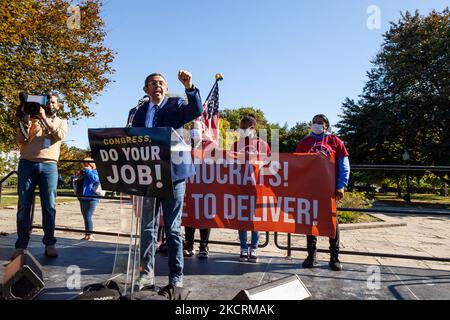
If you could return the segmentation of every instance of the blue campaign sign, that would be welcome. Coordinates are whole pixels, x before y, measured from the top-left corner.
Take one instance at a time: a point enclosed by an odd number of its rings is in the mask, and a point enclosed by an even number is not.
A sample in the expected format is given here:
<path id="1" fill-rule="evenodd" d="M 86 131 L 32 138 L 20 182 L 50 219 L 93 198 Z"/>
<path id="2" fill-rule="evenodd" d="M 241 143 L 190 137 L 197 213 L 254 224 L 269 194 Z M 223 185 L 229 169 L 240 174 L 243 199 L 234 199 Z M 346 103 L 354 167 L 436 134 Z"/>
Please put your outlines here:
<path id="1" fill-rule="evenodd" d="M 171 128 L 103 128 L 101 129 L 89 129 L 88 134 L 91 152 L 99 173 L 101 185 L 103 189 L 141 196 L 154 197 L 173 197 L 173 189 L 171 173 Z"/>

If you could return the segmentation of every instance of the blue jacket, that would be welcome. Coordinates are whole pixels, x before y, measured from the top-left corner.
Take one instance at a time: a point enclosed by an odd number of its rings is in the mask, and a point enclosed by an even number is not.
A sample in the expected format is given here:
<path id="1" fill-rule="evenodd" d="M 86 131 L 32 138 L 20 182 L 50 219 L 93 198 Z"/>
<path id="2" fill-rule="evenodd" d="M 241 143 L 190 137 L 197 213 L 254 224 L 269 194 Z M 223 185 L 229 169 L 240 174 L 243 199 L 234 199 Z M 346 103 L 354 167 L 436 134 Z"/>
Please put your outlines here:
<path id="1" fill-rule="evenodd" d="M 182 128 L 186 124 L 192 121 L 201 115 L 203 110 L 200 94 L 198 88 L 193 91 L 186 91 L 187 99 L 188 99 L 187 104 L 184 99 L 176 97 L 171 97 L 167 98 L 167 101 L 158 112 L 156 127 L 170 127 L 176 130 Z M 174 181 L 183 180 L 194 175 L 195 175 L 195 168 L 192 161 L 190 152 L 182 152 L 181 158 L 188 160 L 188 163 L 176 164 L 172 163 L 172 180 Z M 128 124 L 132 118 L 131 127 L 146 127 L 145 123 L 147 113 L 149 106 L 149 101 L 138 109 L 134 108 L 130 110 L 127 123 Z"/>
<path id="2" fill-rule="evenodd" d="M 97 170 L 87 169 L 83 169 L 84 173 L 83 192 L 83 196 L 98 196 L 94 191 L 93 186 L 94 188 L 94 185 L 100 182 L 98 172 Z M 101 199 L 95 198 L 82 198 L 79 200 L 84 201 L 98 201 Z"/>

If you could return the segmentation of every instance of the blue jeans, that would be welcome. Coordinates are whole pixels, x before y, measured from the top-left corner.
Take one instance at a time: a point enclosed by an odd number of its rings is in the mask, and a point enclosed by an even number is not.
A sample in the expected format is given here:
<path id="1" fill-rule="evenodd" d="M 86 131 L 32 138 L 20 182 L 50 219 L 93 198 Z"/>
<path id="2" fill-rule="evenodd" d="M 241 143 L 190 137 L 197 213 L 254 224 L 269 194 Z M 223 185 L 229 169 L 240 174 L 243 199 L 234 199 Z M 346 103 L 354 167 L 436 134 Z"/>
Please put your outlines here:
<path id="1" fill-rule="evenodd" d="M 92 217 L 95 211 L 98 201 L 96 200 L 80 200 L 80 206 L 81 212 L 83 216 L 85 226 L 85 230 L 88 231 L 93 231 L 93 224 Z"/>
<path id="2" fill-rule="evenodd" d="M 181 226 L 182 211 L 186 187 L 185 180 L 174 181 L 174 198 L 155 198 L 144 198 L 142 217 L 141 234 L 141 258 L 143 266 L 143 274 L 154 276 L 154 261 L 159 223 L 158 209 L 162 204 L 163 218 L 165 228 L 168 257 L 169 273 L 169 283 L 178 286 L 182 286 L 184 261 L 183 254 L 183 244 Z M 156 211 L 154 206 L 156 201 Z"/>
<path id="3" fill-rule="evenodd" d="M 247 231 L 239 231 L 239 237 L 240 241 L 241 249 L 248 249 L 247 240 Z M 258 247 L 259 236 L 259 232 L 257 231 L 251 231 L 251 249 L 257 249 Z"/>
<path id="4" fill-rule="evenodd" d="M 22 159 L 19 163 L 18 172 L 18 192 L 19 198 L 17 216 L 17 230 L 18 238 L 15 244 L 15 248 L 26 249 L 28 245 L 30 237 L 31 222 L 31 208 L 36 186 L 39 186 L 42 211 L 42 224 L 44 233 L 43 242 L 46 246 L 56 244 L 56 239 L 54 235 L 56 208 L 56 199 L 58 175 L 57 162 L 44 163 L 34 162 Z"/>

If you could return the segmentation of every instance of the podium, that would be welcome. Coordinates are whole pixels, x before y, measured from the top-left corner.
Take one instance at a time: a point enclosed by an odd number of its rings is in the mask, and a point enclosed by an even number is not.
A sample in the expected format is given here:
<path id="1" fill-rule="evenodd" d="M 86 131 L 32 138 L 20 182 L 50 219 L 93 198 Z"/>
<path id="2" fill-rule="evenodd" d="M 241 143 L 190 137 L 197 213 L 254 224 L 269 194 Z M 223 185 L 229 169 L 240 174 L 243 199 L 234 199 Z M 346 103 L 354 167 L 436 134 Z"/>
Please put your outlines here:
<path id="1" fill-rule="evenodd" d="M 158 210 L 155 206 L 156 198 L 173 197 L 172 171 L 174 166 L 193 166 L 191 154 L 191 146 L 183 139 L 183 132 L 167 128 L 115 128 L 89 129 L 88 134 L 93 158 L 96 164 L 103 190 L 115 191 L 124 194 L 132 195 L 132 207 L 129 227 L 130 237 L 127 259 L 125 293 L 129 292 L 132 298 L 136 278 L 139 274 L 140 266 L 140 241 L 142 217 L 145 198 L 146 204 L 145 208 L 150 210 L 154 222 L 158 217 Z M 116 250 L 116 262 L 118 259 L 118 251 Z M 149 205 L 149 201 L 153 201 L 153 205 Z"/>
<path id="2" fill-rule="evenodd" d="M 181 132 L 177 132 L 173 128 L 163 127 L 161 128 L 117 128 L 89 129 L 88 133 L 92 156 L 96 164 L 99 173 L 101 185 L 104 190 L 109 190 L 133 195 L 149 197 L 165 197 L 169 195 L 172 189 L 172 173 L 177 166 L 192 165 L 190 145 L 185 142 Z"/>

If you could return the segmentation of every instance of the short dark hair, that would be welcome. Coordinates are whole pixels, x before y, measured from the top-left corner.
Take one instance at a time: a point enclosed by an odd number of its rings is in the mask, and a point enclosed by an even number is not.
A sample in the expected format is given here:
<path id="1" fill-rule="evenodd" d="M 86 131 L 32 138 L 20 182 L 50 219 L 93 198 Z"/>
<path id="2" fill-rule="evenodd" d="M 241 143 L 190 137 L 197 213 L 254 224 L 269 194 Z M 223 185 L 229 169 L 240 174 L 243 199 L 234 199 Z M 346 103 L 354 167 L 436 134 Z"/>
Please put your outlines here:
<path id="1" fill-rule="evenodd" d="M 48 98 L 55 97 L 59 100 L 60 100 L 59 98 L 59 94 L 57 92 L 53 91 L 48 94 Z"/>
<path id="2" fill-rule="evenodd" d="M 312 120 L 314 120 L 316 118 L 322 118 L 322 119 L 325 123 L 327 126 L 327 130 L 330 126 L 330 124 L 328 118 L 323 114 L 318 114 L 314 116 Z"/>
<path id="3" fill-rule="evenodd" d="M 245 122 L 249 124 L 251 126 L 255 127 L 257 123 L 257 122 L 256 118 L 254 114 L 248 114 L 244 116 L 241 120 L 241 122 Z"/>
<path id="4" fill-rule="evenodd" d="M 148 83 L 150 80 L 152 78 L 156 76 L 160 76 L 161 77 L 166 81 L 165 77 L 162 74 L 158 73 L 153 73 L 149 75 L 148 75 L 145 80 L 144 86 L 147 87 Z"/>

